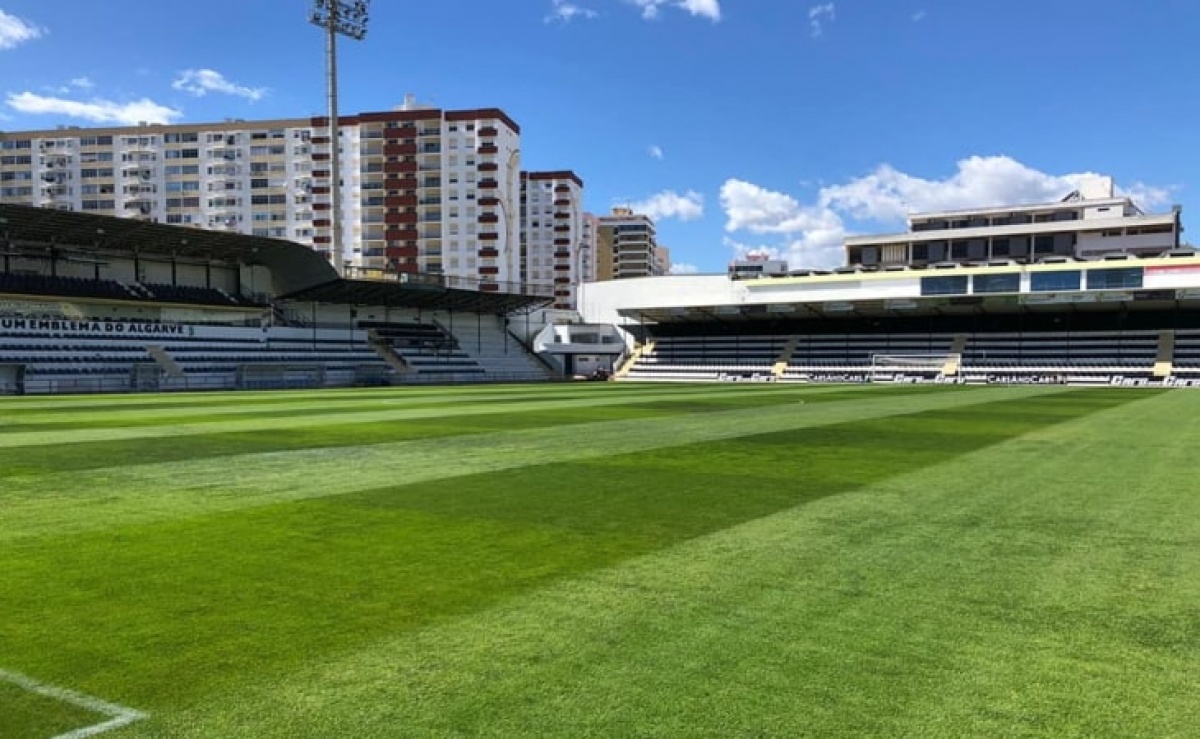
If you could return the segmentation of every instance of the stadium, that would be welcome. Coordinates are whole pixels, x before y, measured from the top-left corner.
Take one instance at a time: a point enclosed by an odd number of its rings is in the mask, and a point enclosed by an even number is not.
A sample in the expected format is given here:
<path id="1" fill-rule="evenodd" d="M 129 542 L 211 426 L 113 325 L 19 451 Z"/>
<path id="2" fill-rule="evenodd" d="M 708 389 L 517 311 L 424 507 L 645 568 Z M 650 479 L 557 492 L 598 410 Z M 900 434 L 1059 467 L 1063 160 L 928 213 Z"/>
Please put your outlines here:
<path id="1" fill-rule="evenodd" d="M 1195 496 L 1191 495 L 1197 395 L 1181 390 L 1200 378 L 1200 258 L 1178 244 L 1178 229 L 1143 236 L 1125 222 L 1117 253 L 1024 255 L 915 263 L 911 242 L 893 265 L 866 263 L 824 273 L 756 275 L 753 262 L 725 274 L 583 284 L 578 316 L 549 309 L 546 296 L 483 291 L 436 276 L 343 280 L 312 250 L 283 241 L 19 206 L 0 206 L 4 234 L 0 378 L 9 398 L 0 399 L 4 624 L 0 634 L 0 733 L 6 736 L 653 735 L 1186 735 L 1195 724 Z M 1076 232 L 1114 227 L 1088 218 L 1089 200 L 1068 199 Z"/>

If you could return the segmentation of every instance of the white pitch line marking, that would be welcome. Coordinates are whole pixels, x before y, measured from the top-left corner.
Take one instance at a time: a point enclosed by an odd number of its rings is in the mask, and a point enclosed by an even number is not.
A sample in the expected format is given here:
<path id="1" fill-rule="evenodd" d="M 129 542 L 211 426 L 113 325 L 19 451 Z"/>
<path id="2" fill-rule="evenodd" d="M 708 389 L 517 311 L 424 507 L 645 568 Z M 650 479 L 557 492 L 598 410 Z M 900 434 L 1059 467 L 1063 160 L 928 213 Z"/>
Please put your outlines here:
<path id="1" fill-rule="evenodd" d="M 75 691 L 43 683 L 20 673 L 0 669 L 0 682 L 10 683 L 28 691 L 111 717 L 107 721 L 77 729 L 58 735 L 51 739 L 83 739 L 126 726 L 137 721 L 148 718 L 148 714 Z"/>

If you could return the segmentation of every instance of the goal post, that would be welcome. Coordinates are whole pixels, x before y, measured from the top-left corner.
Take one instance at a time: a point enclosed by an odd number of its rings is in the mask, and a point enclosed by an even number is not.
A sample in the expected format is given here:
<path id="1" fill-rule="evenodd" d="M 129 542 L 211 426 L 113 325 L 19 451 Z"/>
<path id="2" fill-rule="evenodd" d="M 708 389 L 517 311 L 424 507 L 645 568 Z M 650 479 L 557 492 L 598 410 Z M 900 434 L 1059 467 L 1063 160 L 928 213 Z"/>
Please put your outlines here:
<path id="1" fill-rule="evenodd" d="M 931 353 L 927 354 L 872 354 L 869 378 L 870 382 L 885 382 L 911 380 L 937 380 L 958 375 L 961 361 L 961 353 Z"/>

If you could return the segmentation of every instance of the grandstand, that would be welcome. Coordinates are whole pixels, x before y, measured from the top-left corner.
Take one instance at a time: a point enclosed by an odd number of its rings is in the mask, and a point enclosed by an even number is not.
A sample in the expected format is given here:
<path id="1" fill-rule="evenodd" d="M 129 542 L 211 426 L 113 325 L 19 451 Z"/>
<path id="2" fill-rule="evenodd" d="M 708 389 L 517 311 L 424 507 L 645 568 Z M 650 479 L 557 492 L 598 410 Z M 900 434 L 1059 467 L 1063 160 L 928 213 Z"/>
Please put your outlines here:
<path id="1" fill-rule="evenodd" d="M 907 233 L 848 237 L 844 243 L 848 265 L 831 270 L 733 269 L 726 275 L 675 276 L 590 284 L 581 291 L 580 308 L 586 321 L 615 323 L 626 333 L 631 347 L 614 377 L 640 381 L 908 382 L 1200 386 L 1200 253 L 1181 244 L 1181 208 L 1162 214 L 1146 214 L 1127 197 L 1117 196 L 1111 178 L 1098 178 L 1057 202 L 910 215 Z"/>
<path id="2" fill-rule="evenodd" d="M 951 265 L 940 268 L 858 269 L 752 280 L 733 280 L 724 275 L 657 278 L 585 286 L 582 304 L 589 320 L 608 320 L 621 326 L 636 344 L 615 376 L 636 381 L 913 382 L 1166 385 L 1191 386 L 1200 381 L 1200 256 L 1187 250 L 1131 259 L 1061 259 L 1052 263 Z"/>
<path id="3" fill-rule="evenodd" d="M 536 359 L 526 348 L 535 328 L 519 318 L 550 303 L 550 297 L 520 292 L 482 292 L 470 286 L 450 286 L 440 276 L 418 275 L 380 281 L 342 280 L 319 254 L 290 242 L 24 206 L 0 205 L 0 393 L 116 392 L 142 390 L 286 388 L 418 383 L 545 381 L 560 375 L 554 366 Z"/>

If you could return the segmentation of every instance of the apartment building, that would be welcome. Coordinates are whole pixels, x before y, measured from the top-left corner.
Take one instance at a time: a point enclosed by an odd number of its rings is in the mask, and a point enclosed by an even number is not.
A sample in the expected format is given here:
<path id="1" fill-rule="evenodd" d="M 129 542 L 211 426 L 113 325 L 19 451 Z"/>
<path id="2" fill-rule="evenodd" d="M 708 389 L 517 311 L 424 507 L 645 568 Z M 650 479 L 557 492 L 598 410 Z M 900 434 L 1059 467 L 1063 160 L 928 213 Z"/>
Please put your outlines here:
<path id="1" fill-rule="evenodd" d="M 1129 197 L 1117 197 L 1111 178 L 1097 178 L 1055 203 L 994 207 L 910 215 L 907 233 L 849 237 L 845 241 L 847 264 L 871 267 L 922 266 L 943 263 L 981 263 L 996 260 L 1034 262 L 1047 258 L 1088 258 L 1116 254 L 1153 255 L 1179 248 L 1182 229 L 1180 208 L 1164 214 L 1146 214 Z"/>
<path id="2" fill-rule="evenodd" d="M 597 221 L 596 238 L 596 281 L 652 276 L 662 273 L 659 267 L 659 258 L 654 222 L 648 216 L 637 214 L 627 207 L 614 207 L 609 215 L 599 217 Z"/>
<path id="3" fill-rule="evenodd" d="M 445 110 L 417 105 L 411 100 L 396 110 L 340 117 L 342 199 L 341 254 L 332 254 L 332 151 L 327 118 L 318 118 L 84 129 L 75 127 L 0 134 L 0 201 L 134 218 L 292 240 L 313 247 L 350 276 L 383 276 L 420 272 L 442 274 L 488 291 L 518 289 L 521 277 L 519 207 L 520 127 L 500 109 Z"/>
<path id="4" fill-rule="evenodd" d="M 575 309 L 577 285 L 584 279 L 589 269 L 585 262 L 591 258 L 586 248 L 585 223 L 583 208 L 583 180 L 572 171 L 521 172 L 521 220 L 522 282 L 534 286 L 543 286 L 553 291 L 555 309 Z"/>

